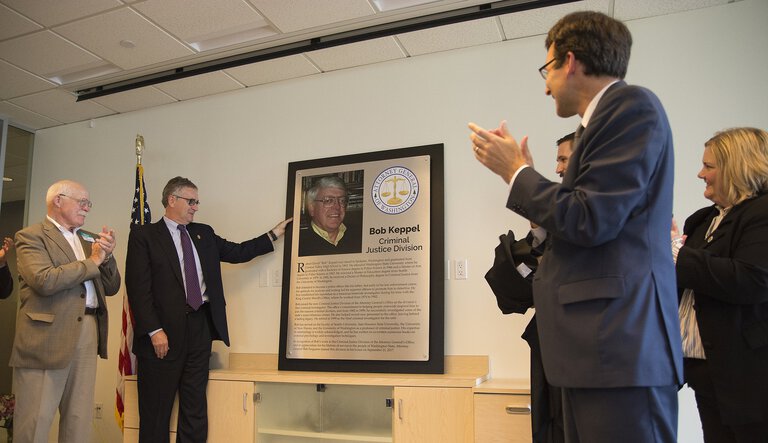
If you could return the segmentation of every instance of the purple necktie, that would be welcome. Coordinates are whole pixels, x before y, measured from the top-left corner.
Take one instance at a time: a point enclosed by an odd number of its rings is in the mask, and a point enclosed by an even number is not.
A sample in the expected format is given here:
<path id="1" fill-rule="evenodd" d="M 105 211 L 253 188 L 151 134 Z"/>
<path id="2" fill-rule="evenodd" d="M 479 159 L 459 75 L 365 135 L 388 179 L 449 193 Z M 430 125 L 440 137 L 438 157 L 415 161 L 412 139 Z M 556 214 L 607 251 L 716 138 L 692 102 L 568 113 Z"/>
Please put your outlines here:
<path id="1" fill-rule="evenodd" d="M 200 289 L 200 285 L 191 240 L 185 225 L 178 224 L 178 228 L 180 231 L 181 242 L 183 255 L 187 300 L 187 304 L 196 311 L 203 303 L 202 295 Z"/>

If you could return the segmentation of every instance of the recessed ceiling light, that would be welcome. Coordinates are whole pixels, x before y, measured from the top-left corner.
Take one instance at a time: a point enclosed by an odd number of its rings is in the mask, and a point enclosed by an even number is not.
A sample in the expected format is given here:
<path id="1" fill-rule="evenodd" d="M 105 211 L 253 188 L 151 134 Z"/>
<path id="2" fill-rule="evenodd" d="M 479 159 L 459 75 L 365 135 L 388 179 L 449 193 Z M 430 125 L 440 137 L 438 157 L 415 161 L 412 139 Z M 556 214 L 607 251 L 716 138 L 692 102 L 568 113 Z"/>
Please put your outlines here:
<path id="1" fill-rule="evenodd" d="M 194 49 L 200 52 L 251 42 L 270 36 L 277 34 L 276 30 L 263 20 L 258 21 L 208 34 L 188 38 L 187 41 Z"/>
<path id="2" fill-rule="evenodd" d="M 373 2 L 379 11 L 384 12 L 384 11 L 400 9 L 409 7 L 419 5 L 430 3 L 437 1 L 438 0 L 373 0 Z"/>
<path id="3" fill-rule="evenodd" d="M 135 43 L 134 42 L 130 40 L 124 39 L 119 42 L 119 45 L 124 48 L 131 49 L 135 47 Z"/>
<path id="4" fill-rule="evenodd" d="M 120 71 L 120 68 L 108 62 L 99 61 L 78 66 L 68 69 L 47 74 L 45 77 L 49 80 L 59 85 L 67 84 L 109 74 Z"/>

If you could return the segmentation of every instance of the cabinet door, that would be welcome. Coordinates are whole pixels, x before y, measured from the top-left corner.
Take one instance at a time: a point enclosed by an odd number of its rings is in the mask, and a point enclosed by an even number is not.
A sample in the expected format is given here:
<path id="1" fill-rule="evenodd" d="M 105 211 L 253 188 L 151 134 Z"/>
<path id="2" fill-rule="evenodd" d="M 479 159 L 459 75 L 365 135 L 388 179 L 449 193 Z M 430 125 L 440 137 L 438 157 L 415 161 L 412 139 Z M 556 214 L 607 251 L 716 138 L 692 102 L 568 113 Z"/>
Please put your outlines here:
<path id="1" fill-rule="evenodd" d="M 530 395 L 504 394 L 482 394 L 476 393 L 474 397 L 475 407 L 475 443 L 526 443 L 532 441 Z"/>
<path id="2" fill-rule="evenodd" d="M 465 443 L 473 441 L 473 397 L 472 390 L 467 388 L 394 387 L 394 396 L 393 439 L 394 443 Z"/>
<path id="3" fill-rule="evenodd" d="M 254 382 L 247 382 L 216 380 L 209 380 L 207 389 L 209 429 L 208 442 L 253 442 L 255 435 L 255 405 L 253 400 Z"/>

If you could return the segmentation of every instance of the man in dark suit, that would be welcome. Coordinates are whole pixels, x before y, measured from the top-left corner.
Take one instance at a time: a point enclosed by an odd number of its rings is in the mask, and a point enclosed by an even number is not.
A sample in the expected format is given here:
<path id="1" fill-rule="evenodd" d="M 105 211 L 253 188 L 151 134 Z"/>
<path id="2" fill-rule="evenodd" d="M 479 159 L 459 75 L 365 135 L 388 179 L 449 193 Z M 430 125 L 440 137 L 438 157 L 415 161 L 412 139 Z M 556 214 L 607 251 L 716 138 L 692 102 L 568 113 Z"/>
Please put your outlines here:
<path id="1" fill-rule="evenodd" d="M 4 299 L 9 297 L 13 290 L 13 280 L 9 269 L 7 265 L 7 254 L 12 246 L 12 240 L 6 236 L 3 241 L 2 245 L 0 248 L 0 299 Z"/>
<path id="2" fill-rule="evenodd" d="M 672 135 L 663 107 L 651 91 L 624 83 L 632 37 L 623 23 L 597 12 L 576 12 L 563 17 L 549 32 L 545 42 L 548 53 L 540 72 L 546 81 L 545 93 L 554 97 L 557 115 L 565 118 L 578 114 L 582 122 L 562 184 L 549 181 L 527 164 L 527 137 L 518 145 L 504 124 L 490 132 L 470 123 L 475 158 L 512 185 L 506 207 L 544 228 L 548 234 L 547 248 L 532 284 L 544 367 L 549 383 L 562 387 L 566 442 L 675 442 L 677 431 L 677 389 L 682 380 L 682 361 L 674 271 L 668 239 L 672 209 L 673 160 Z"/>
<path id="3" fill-rule="evenodd" d="M 140 427 L 139 442 L 167 442 L 169 438 L 169 422 L 175 395 L 179 394 L 178 442 L 205 442 L 207 438 L 207 404 L 206 391 L 212 340 L 222 340 L 228 347 L 229 341 L 220 262 L 242 263 L 274 250 L 272 242 L 284 234 L 289 219 L 280 223 L 267 233 L 242 243 L 233 243 L 218 236 L 210 226 L 192 222 L 199 204 L 197 187 L 188 179 L 175 176 L 163 189 L 162 200 L 166 215 L 158 222 L 133 229 L 129 236 L 126 264 L 126 290 L 135 321 L 133 352 L 137 355 Z"/>

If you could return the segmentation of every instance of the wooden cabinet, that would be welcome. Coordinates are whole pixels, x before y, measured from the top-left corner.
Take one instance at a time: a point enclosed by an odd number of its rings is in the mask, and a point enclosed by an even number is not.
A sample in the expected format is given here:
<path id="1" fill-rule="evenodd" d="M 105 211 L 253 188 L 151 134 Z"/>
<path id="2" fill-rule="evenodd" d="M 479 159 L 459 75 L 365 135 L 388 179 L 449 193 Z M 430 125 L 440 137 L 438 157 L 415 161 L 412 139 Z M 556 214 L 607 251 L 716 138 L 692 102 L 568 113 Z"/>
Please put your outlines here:
<path id="1" fill-rule="evenodd" d="M 124 422 L 123 443 L 133 443 L 138 442 L 139 421 L 137 383 L 135 377 L 125 380 L 124 395 Z M 178 403 L 174 401 L 169 427 L 170 439 L 171 443 L 176 441 L 176 431 L 178 415 Z"/>
<path id="2" fill-rule="evenodd" d="M 527 381 L 501 380 L 492 380 L 478 386 L 474 390 L 474 425 L 475 429 L 474 438 L 474 443 L 527 443 L 532 441 L 530 396 Z"/>
<path id="3" fill-rule="evenodd" d="M 446 356 L 446 374 L 329 373 L 325 372 L 281 371 L 276 370 L 276 357 L 256 354 L 230 354 L 230 369 L 210 371 L 208 388 L 209 442 L 236 443 L 283 443 L 292 442 L 313 443 L 346 441 L 392 443 L 471 443 L 474 439 L 474 388 L 487 379 L 488 361 L 487 356 Z M 138 442 L 138 424 L 136 378 L 131 378 L 126 382 L 124 443 Z M 177 417 L 175 406 L 169 429 L 174 442 Z"/>
<path id="4" fill-rule="evenodd" d="M 473 395 L 471 389 L 461 388 L 409 387 L 395 387 L 393 428 L 394 442 L 445 443 L 464 443 L 473 441 Z"/>
<path id="5" fill-rule="evenodd" d="M 208 442 L 253 442 L 255 437 L 256 407 L 254 400 L 254 383 L 245 381 L 209 380 L 207 394 L 209 407 L 208 412 L 209 427 L 208 436 Z"/>
<path id="6" fill-rule="evenodd" d="M 209 380 L 207 392 L 209 406 L 208 410 L 209 420 L 209 435 L 208 440 L 212 442 L 239 442 L 254 441 L 254 425 L 253 382 L 248 382 Z M 135 378 L 125 381 L 125 405 L 123 443 L 138 443 L 138 433 L 139 425 L 137 383 Z M 174 404 L 169 424 L 170 441 L 176 442 L 176 430 L 178 419 L 178 400 Z"/>

